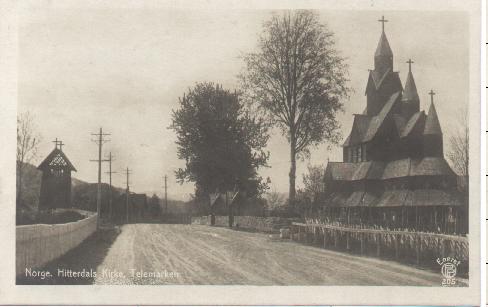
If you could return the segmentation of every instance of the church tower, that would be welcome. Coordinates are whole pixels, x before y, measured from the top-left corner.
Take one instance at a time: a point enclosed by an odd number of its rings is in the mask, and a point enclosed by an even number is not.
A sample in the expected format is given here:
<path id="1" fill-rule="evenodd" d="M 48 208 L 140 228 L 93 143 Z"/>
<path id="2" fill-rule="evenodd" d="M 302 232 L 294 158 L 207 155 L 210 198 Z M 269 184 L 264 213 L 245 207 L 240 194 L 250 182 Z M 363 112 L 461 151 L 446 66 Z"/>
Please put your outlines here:
<path id="1" fill-rule="evenodd" d="M 467 233 L 467 215 L 467 204 L 462 198 L 457 188 L 457 177 L 443 156 L 443 137 L 440 123 L 434 103 L 434 92 L 430 90 L 431 102 L 427 115 L 424 110 L 420 110 L 420 101 L 412 71 L 412 60 L 408 60 L 409 67 L 404 90 L 397 72 L 393 72 L 393 55 L 384 30 L 385 19 L 381 17 L 382 33 L 374 57 L 374 70 L 370 71 L 366 90 L 367 106 L 362 114 L 353 114 L 354 118 L 350 132 L 343 144 L 343 162 L 328 162 L 324 175 L 325 190 L 321 198 L 321 215 L 325 215 L 331 221 L 345 224 L 379 226 L 389 229 L 410 229 L 421 232 L 441 232 L 451 234 Z"/>
<path id="2" fill-rule="evenodd" d="M 378 114 L 392 94 L 402 91 L 402 85 L 398 73 L 393 71 L 393 54 L 386 36 L 384 28 L 385 23 L 389 21 L 383 18 L 377 21 L 382 22 L 382 31 L 378 45 L 374 55 L 374 70 L 370 70 L 366 91 L 367 101 L 366 115 L 373 116 Z"/>

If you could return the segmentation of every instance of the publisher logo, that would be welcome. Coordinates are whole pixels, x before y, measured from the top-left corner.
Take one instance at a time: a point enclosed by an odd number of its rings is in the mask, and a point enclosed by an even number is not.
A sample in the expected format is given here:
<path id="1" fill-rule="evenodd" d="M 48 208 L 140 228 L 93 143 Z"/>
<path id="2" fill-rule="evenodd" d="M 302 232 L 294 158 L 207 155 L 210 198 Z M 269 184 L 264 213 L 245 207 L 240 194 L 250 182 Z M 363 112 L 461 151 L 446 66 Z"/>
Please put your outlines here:
<path id="1" fill-rule="evenodd" d="M 446 257 L 441 259 L 437 257 L 437 262 L 441 267 L 441 273 L 444 278 L 442 280 L 442 286 L 451 286 L 456 285 L 456 282 L 457 268 L 460 263 L 461 262 L 456 259 L 451 257 Z"/>

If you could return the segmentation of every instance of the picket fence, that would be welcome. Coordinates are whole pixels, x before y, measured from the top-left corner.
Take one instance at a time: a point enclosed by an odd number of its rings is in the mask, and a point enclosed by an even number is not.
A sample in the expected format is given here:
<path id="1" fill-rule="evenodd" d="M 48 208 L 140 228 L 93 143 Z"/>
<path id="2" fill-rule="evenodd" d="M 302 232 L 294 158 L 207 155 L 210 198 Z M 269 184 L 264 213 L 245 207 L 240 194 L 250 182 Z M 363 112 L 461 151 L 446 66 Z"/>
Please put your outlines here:
<path id="1" fill-rule="evenodd" d="M 403 258 L 412 258 L 418 265 L 425 261 L 431 262 L 439 258 L 451 257 L 466 264 L 467 264 L 469 259 L 469 238 L 465 236 L 450 235 L 434 233 L 429 233 L 395 230 L 391 230 L 364 228 L 357 228 L 324 224 L 296 223 L 292 223 L 290 230 L 291 239 L 295 241 L 310 243 L 323 246 L 325 248 L 339 249 L 346 250 L 363 254 L 371 254 L 378 257 L 391 256 L 396 259 Z"/>

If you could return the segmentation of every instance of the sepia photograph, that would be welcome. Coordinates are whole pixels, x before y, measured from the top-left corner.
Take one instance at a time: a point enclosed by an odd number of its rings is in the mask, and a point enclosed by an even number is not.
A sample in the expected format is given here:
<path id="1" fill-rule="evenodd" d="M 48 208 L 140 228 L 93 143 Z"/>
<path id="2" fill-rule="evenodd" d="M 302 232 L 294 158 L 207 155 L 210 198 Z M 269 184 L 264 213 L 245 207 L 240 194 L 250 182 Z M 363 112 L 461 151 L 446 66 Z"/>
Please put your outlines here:
<path id="1" fill-rule="evenodd" d="M 28 289 L 55 289 L 59 286 L 77 285 L 68 291 L 100 286 L 130 286 L 131 291 L 158 291 L 173 286 L 253 286 L 264 298 L 267 286 L 358 287 L 390 292 L 391 286 L 440 302 L 452 288 L 469 290 L 479 288 L 479 153 L 479 110 L 478 77 L 471 66 L 480 64 L 472 29 L 479 22 L 467 8 L 411 10 L 406 6 L 348 7 L 270 5 L 263 7 L 225 5 L 218 1 L 208 6 L 119 7 L 107 5 L 38 5 L 19 9 L 16 18 L 17 77 L 15 186 L 15 202 L 11 204 L 15 250 L 8 250 L 15 263 L 15 278 L 8 283 Z M 282 302 L 271 297 L 261 302 Z M 466 301 L 475 302 L 477 297 L 465 297 Z M 313 304 L 313 295 L 303 300 Z M 244 298 L 229 303 L 247 302 Z M 480 3 L 468 1 L 473 8 Z"/>

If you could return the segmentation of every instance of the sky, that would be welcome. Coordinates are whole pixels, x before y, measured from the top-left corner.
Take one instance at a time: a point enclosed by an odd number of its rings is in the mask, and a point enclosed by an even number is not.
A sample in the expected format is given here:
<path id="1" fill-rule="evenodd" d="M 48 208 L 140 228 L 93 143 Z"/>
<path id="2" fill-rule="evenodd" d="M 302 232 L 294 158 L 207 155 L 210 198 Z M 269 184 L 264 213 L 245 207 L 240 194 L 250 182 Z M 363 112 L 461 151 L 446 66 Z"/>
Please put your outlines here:
<path id="1" fill-rule="evenodd" d="M 104 131 L 111 134 L 103 149 L 104 154 L 111 152 L 115 156 L 113 182 L 117 186 L 125 186 L 125 177 L 121 172 L 128 166 L 131 170 L 131 191 L 163 194 L 163 175 L 168 174 L 168 197 L 186 200 L 195 189 L 192 183 L 178 184 L 173 173 L 185 163 L 177 158 L 174 132 L 168 128 L 171 122 L 171 111 L 178 108 L 178 97 L 198 82 L 210 81 L 222 84 L 224 88 L 233 89 L 238 87 L 238 75 L 244 67 L 241 55 L 256 50 L 257 38 L 264 22 L 272 12 L 268 10 L 232 10 L 124 9 L 53 9 L 43 8 L 26 11 L 19 20 L 18 97 L 18 112 L 31 112 L 35 116 L 36 129 L 42 137 L 38 158 L 32 163 L 37 164 L 54 148 L 53 139 L 58 138 L 65 143 L 63 150 L 77 169 L 73 177 L 90 182 L 97 182 L 97 164 L 88 160 L 97 158 L 98 149 L 91 136 L 102 126 Z M 457 128 L 460 111 L 468 105 L 469 79 L 468 16 L 461 12 L 395 11 L 330 11 L 320 10 L 320 19 L 335 35 L 336 47 L 348 63 L 351 92 L 350 100 L 344 101 L 344 112 L 338 115 L 344 139 L 350 131 L 354 113 L 361 113 L 366 105 L 365 90 L 369 69 L 373 68 L 373 57 L 381 32 L 381 24 L 377 21 L 383 14 L 388 21 L 384 28 L 394 55 L 394 70 L 400 72 L 401 81 L 405 82 L 408 66 L 405 62 L 410 58 L 414 61 L 412 69 L 421 101 L 421 109 L 429 110 L 430 98 L 427 93 L 432 89 L 436 92 L 435 103 L 444 136 L 445 152 L 448 148 L 448 138 Z M 288 192 L 289 152 L 287 139 L 274 130 L 267 147 L 270 152 L 269 168 L 263 168 L 258 172 L 264 177 L 270 177 L 272 191 Z M 299 161 L 297 168 L 297 187 L 302 187 L 302 176 L 308 164 L 325 164 L 327 160 L 342 161 L 342 148 L 335 145 L 329 150 L 325 144 L 313 149 L 310 159 Z M 102 180 L 108 182 L 107 174 Z"/>

